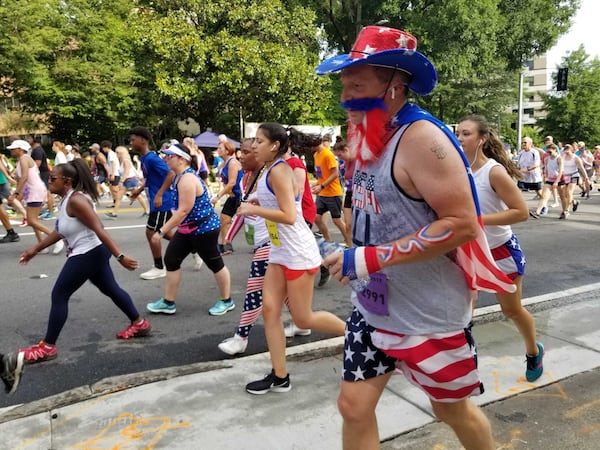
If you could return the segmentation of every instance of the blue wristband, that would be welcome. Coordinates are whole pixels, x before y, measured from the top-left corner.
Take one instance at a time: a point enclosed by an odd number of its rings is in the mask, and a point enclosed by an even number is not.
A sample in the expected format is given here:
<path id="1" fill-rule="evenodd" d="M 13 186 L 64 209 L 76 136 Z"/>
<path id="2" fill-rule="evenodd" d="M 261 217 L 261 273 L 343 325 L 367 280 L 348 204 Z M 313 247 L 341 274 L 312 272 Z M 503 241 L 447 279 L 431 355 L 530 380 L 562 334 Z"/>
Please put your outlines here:
<path id="1" fill-rule="evenodd" d="M 343 255 L 342 275 L 349 278 L 351 280 L 355 280 L 357 277 L 355 259 L 355 253 L 357 248 L 354 247 L 349 249 L 344 250 Z"/>

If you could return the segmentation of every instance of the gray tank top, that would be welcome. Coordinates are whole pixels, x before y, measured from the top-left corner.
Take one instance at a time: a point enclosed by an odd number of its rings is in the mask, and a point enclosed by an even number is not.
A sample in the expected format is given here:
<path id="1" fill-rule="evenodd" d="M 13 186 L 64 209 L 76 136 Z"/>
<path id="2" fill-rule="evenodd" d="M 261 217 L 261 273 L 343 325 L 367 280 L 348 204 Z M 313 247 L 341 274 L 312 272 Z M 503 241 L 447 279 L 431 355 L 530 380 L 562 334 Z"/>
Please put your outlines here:
<path id="1" fill-rule="evenodd" d="M 470 292 L 463 272 L 450 255 L 443 255 L 425 261 L 388 267 L 380 271 L 387 276 L 388 304 L 389 315 L 385 316 L 371 313 L 360 304 L 355 293 L 352 293 L 352 302 L 364 316 L 368 323 L 377 328 L 407 335 L 418 335 L 459 330 L 467 325 L 471 317 Z M 399 140 L 409 125 L 405 125 L 392 137 L 378 160 L 363 167 L 357 162 L 353 180 L 353 243 L 358 246 L 374 246 L 389 243 L 413 233 L 436 220 L 436 213 L 421 199 L 414 199 L 407 196 L 393 179 L 393 163 Z"/>

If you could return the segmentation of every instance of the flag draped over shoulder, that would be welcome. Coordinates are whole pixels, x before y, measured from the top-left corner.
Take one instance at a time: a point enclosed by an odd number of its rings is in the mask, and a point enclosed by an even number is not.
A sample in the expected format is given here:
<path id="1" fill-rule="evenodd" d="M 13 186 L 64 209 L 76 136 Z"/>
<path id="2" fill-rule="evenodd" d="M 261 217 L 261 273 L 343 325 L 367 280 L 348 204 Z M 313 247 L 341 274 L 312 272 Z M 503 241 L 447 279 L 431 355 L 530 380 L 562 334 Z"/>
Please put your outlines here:
<path id="1" fill-rule="evenodd" d="M 512 293 L 516 291 L 516 285 L 497 266 L 493 259 L 484 231 L 479 202 L 475 186 L 475 182 L 468 162 L 455 135 L 445 124 L 425 110 L 414 104 L 408 103 L 392 119 L 391 126 L 400 126 L 420 120 L 427 120 L 439 127 L 451 141 L 463 160 L 468 176 L 474 203 L 475 203 L 479 225 L 476 239 L 462 245 L 456 249 L 456 261 L 463 271 L 471 290 L 495 293 Z"/>

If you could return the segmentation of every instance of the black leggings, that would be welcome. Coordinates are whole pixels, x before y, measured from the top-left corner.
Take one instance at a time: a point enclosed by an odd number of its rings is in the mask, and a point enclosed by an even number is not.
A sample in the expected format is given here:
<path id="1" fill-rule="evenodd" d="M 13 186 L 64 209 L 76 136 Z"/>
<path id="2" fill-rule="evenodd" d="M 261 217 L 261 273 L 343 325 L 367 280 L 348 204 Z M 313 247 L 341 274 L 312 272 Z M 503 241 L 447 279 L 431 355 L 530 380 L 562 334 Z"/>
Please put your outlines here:
<path id="1" fill-rule="evenodd" d="M 165 253 L 164 260 L 166 269 L 168 272 L 179 270 L 184 259 L 191 253 L 197 253 L 212 272 L 217 273 L 225 266 L 217 246 L 220 230 L 216 229 L 199 235 L 185 234 L 176 232 L 171 239 Z"/>
<path id="2" fill-rule="evenodd" d="M 53 288 L 51 296 L 52 302 L 45 342 L 54 345 L 68 317 L 68 302 L 71 296 L 88 280 L 113 301 L 115 305 L 121 309 L 132 322 L 140 317 L 128 293 L 117 284 L 109 262 L 111 254 L 107 248 L 102 244 L 82 255 L 76 255 L 68 258 L 59 275 Z"/>

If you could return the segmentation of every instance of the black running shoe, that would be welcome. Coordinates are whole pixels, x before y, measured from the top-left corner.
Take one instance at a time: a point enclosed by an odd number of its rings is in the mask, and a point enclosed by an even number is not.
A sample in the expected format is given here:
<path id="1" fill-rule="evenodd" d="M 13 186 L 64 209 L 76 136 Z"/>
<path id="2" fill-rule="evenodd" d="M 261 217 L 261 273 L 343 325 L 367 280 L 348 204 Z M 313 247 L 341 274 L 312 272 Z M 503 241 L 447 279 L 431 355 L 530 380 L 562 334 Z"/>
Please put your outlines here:
<path id="1" fill-rule="evenodd" d="M 24 365 L 24 352 L 19 352 L 17 353 L 10 353 L 3 356 L 0 362 L 0 376 L 5 385 L 5 390 L 8 395 L 14 393 L 18 386 Z"/>
<path id="2" fill-rule="evenodd" d="M 291 388 L 289 373 L 285 378 L 280 378 L 275 375 L 273 369 L 265 378 L 246 384 L 246 391 L 251 394 L 259 395 L 271 392 L 281 393 L 288 392 Z"/>

